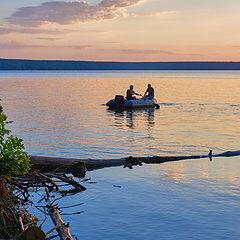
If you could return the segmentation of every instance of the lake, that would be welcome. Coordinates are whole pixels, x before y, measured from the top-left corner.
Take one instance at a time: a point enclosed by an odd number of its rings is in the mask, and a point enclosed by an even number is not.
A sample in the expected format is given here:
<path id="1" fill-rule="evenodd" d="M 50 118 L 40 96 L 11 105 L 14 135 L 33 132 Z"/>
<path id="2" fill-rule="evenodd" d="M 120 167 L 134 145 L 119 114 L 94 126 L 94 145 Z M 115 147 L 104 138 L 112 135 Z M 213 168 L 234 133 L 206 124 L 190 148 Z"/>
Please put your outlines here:
<path id="1" fill-rule="evenodd" d="M 17 136 L 23 139 L 27 150 L 32 155 L 101 159 L 126 157 L 130 155 L 137 156 L 165 156 L 207 154 L 211 148 L 215 154 L 231 150 L 240 150 L 239 136 L 240 132 L 240 71 L 0 71 L 0 96 L 5 112 L 10 120 L 15 120 L 9 126 Z M 239 239 L 240 235 L 239 205 L 240 195 L 240 156 L 229 158 L 190 160 L 160 164 L 147 164 L 129 169 L 118 167 L 108 168 L 87 172 L 87 177 L 94 183 L 86 182 L 87 191 L 59 200 L 59 206 L 81 203 L 85 204 L 65 212 L 84 211 L 81 215 L 62 216 L 65 221 L 70 221 L 71 234 L 77 239 L 137 239 L 142 240 L 149 239 Z M 160 109 L 147 109 L 118 112 L 108 110 L 104 104 L 118 94 L 124 95 L 130 84 L 134 84 L 134 90 L 139 93 L 144 93 L 149 82 L 154 88 Z"/>
<path id="2" fill-rule="evenodd" d="M 138 156 L 203 154 L 212 149 L 214 154 L 227 150 L 239 150 L 240 120 L 240 71 L 105 71 L 55 71 L 1 71 L 0 76 L 0 96 L 3 100 L 3 106 L 10 120 L 15 120 L 11 127 L 17 135 L 23 139 L 29 154 L 36 155 L 83 158 L 117 158 L 131 155 Z M 126 111 L 119 113 L 107 110 L 104 104 L 118 94 L 124 95 L 130 84 L 134 84 L 134 90 L 143 95 L 149 82 L 155 89 L 157 99 L 162 109 L 150 109 Z"/>

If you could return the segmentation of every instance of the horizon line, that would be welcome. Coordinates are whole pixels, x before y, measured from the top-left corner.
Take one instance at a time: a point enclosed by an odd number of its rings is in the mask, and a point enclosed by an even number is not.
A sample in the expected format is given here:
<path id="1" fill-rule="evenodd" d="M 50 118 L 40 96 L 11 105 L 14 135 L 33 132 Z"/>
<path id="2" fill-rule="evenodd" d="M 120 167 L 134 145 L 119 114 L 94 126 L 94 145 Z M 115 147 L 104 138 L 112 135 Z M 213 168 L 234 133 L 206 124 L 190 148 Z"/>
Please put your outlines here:
<path id="1" fill-rule="evenodd" d="M 11 60 L 30 61 L 59 61 L 78 62 L 90 62 L 115 63 L 240 63 L 240 59 L 239 61 L 235 61 L 229 60 L 230 61 L 222 60 L 216 60 L 212 61 L 204 60 L 205 61 L 199 60 L 194 60 L 186 61 L 182 60 L 174 61 L 127 61 L 107 60 L 109 61 L 103 60 L 79 60 L 67 59 L 69 60 L 63 59 L 37 59 L 19 58 L 1 58 L 0 56 L 0 60 Z"/>

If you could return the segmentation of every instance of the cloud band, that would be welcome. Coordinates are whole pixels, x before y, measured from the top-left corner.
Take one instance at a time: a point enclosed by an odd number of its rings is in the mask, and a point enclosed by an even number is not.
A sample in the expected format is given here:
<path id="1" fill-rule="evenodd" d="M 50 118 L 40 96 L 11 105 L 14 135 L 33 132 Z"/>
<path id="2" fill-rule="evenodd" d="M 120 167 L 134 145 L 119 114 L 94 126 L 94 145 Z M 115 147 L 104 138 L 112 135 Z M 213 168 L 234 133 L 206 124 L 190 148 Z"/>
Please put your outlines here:
<path id="1" fill-rule="evenodd" d="M 82 23 L 93 22 L 111 19 L 124 16 L 126 13 L 126 8 L 142 3 L 145 0 L 103 0 L 95 5 L 91 5 L 85 1 L 77 2 L 70 2 L 58 1 L 46 2 L 39 6 L 33 6 L 20 8 L 7 19 L 8 22 L 17 25 L 32 27 L 38 26 L 51 23 L 55 23 L 63 25 L 77 23 Z"/>

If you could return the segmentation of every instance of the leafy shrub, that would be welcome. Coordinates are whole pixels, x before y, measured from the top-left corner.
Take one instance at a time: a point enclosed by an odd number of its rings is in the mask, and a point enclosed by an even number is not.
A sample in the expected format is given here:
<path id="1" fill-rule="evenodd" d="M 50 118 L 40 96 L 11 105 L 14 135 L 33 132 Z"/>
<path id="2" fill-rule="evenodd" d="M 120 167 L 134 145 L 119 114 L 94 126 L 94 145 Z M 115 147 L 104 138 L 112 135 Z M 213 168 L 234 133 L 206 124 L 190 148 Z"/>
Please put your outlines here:
<path id="1" fill-rule="evenodd" d="M 4 113 L 0 113 L 0 180 L 3 180 L 3 178 L 11 178 L 11 176 L 24 174 L 25 173 L 29 171 L 30 167 L 30 162 L 29 164 L 30 159 L 24 151 L 24 145 L 22 142 L 23 140 L 18 138 L 11 135 L 11 130 L 6 129 L 6 124 L 8 124 L 6 115 Z"/>

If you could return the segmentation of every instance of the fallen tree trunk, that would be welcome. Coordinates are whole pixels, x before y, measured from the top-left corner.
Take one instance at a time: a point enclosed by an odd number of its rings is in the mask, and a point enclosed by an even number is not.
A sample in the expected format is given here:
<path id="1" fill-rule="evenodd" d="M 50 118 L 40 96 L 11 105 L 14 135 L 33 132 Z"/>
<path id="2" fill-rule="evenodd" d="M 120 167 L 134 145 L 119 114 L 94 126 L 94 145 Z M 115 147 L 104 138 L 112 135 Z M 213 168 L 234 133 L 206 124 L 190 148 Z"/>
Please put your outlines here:
<path id="1" fill-rule="evenodd" d="M 51 157 L 37 156 L 32 156 L 30 157 L 31 165 L 32 163 L 34 169 L 39 169 L 45 171 L 49 171 L 58 169 L 61 170 L 70 170 L 70 171 L 74 169 L 74 165 L 79 162 L 85 162 L 86 164 L 87 169 L 89 170 L 106 167 L 116 166 L 120 166 L 124 164 L 125 162 L 125 158 L 117 159 L 98 159 L 100 160 L 92 159 L 86 159 L 66 158 Z"/>
<path id="2" fill-rule="evenodd" d="M 48 208 L 48 212 L 53 222 L 56 227 L 56 229 L 59 235 L 61 240 L 73 240 L 73 239 L 69 231 L 69 223 L 67 224 L 64 223 L 63 220 L 62 220 L 57 207 L 55 207 L 52 203 Z"/>
<path id="3" fill-rule="evenodd" d="M 39 156 L 30 156 L 31 163 L 35 169 L 39 169 L 47 171 L 58 169 L 64 170 L 68 170 L 70 171 L 74 169 L 74 165 L 79 162 L 85 162 L 88 170 L 92 170 L 100 168 L 118 166 L 122 166 L 126 164 L 126 158 L 114 159 L 87 159 L 65 158 L 49 157 Z M 240 151 L 228 151 L 223 153 L 217 154 L 198 155 L 186 156 L 164 156 L 142 157 L 133 157 L 138 162 L 142 162 L 147 164 L 162 163 L 171 161 L 175 161 L 191 159 L 209 158 L 218 157 L 229 157 L 236 156 L 240 155 Z"/>

